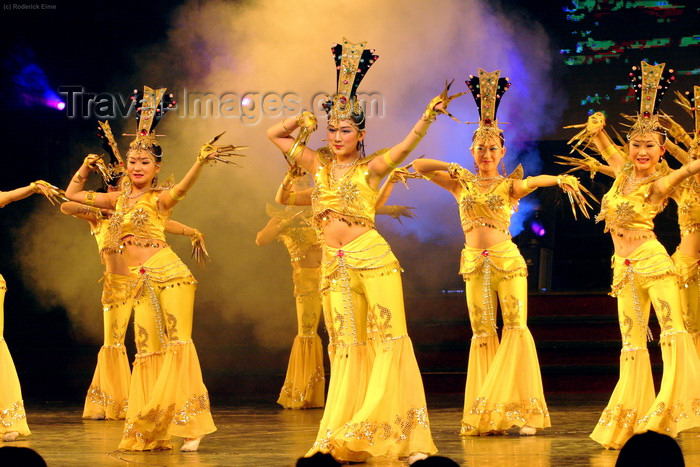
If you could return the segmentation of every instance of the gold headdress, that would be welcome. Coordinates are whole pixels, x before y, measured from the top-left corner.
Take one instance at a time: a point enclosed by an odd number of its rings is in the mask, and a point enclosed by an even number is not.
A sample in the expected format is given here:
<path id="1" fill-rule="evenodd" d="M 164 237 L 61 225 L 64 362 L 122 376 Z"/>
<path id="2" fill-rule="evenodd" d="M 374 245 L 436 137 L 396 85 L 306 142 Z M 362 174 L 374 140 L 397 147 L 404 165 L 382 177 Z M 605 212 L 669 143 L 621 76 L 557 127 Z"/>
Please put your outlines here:
<path id="1" fill-rule="evenodd" d="M 495 138 L 500 141 L 502 131 L 498 126 L 498 121 L 496 117 L 498 106 L 503 95 L 511 84 L 507 78 L 500 78 L 500 70 L 489 73 L 480 68 L 478 70 L 478 77 L 471 75 L 466 82 L 476 102 L 479 113 L 479 125 L 474 134 L 474 140 L 481 139 Z"/>
<path id="2" fill-rule="evenodd" d="M 343 43 L 334 45 L 331 49 L 334 55 L 337 72 L 337 90 L 330 100 L 323 104 L 324 109 L 328 114 L 329 123 L 335 123 L 344 120 L 351 120 L 358 129 L 363 129 L 365 121 L 364 111 L 357 100 L 356 95 L 357 88 L 368 70 L 378 58 L 373 49 L 365 49 L 366 42 L 351 43 L 343 37 Z"/>
<path id="3" fill-rule="evenodd" d="M 105 165 L 103 161 L 100 159 L 101 164 L 97 163 L 98 168 L 106 184 L 114 186 L 122 176 L 126 173 L 123 161 L 117 144 L 108 121 L 98 121 L 99 126 L 98 135 L 103 143 L 103 148 L 110 154 L 110 161 L 109 165 Z"/>
<path id="4" fill-rule="evenodd" d="M 665 71 L 665 62 L 658 65 L 650 65 L 642 60 L 641 67 L 634 66 L 630 74 L 632 83 L 636 97 L 640 104 L 640 109 L 634 124 L 631 126 L 627 136 L 628 139 L 640 133 L 657 132 L 665 135 L 665 131 L 659 122 L 657 113 L 659 105 L 670 83 L 675 80 L 672 69 Z"/>
<path id="5" fill-rule="evenodd" d="M 693 93 L 687 91 L 683 94 L 677 91 L 678 98 L 674 101 L 682 106 L 691 116 L 694 120 L 694 131 L 692 139 L 686 135 L 685 141 L 688 146 L 688 149 L 696 151 L 700 145 L 700 109 L 698 106 L 698 102 L 700 102 L 700 86 L 694 86 Z"/>
<path id="6" fill-rule="evenodd" d="M 166 88 L 155 89 L 145 86 L 142 94 L 135 89 L 132 98 L 136 104 L 137 131 L 136 137 L 130 144 L 130 149 L 143 149 L 153 153 L 153 147 L 159 147 L 156 140 L 155 127 L 166 112 L 172 108 L 175 104 L 172 94 L 165 95 Z M 161 154 L 155 154 L 158 158 Z"/>

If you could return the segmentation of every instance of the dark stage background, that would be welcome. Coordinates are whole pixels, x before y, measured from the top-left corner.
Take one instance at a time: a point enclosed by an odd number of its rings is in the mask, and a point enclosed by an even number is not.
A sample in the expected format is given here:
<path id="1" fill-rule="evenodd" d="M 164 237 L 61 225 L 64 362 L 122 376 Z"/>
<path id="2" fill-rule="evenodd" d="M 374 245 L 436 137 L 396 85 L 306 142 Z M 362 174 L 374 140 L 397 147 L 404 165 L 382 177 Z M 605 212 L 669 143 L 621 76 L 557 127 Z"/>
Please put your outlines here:
<path id="1" fill-rule="evenodd" d="M 87 92 L 126 95 L 141 85 L 166 86 L 179 96 L 186 90 L 245 93 L 290 92 L 299 95 L 303 107 L 314 92 L 332 90 L 334 72 L 328 47 L 344 35 L 353 41 L 366 39 L 381 55 L 363 85 L 365 91 L 383 93 L 385 113 L 368 119 L 370 151 L 399 140 L 446 78 L 456 78 L 455 90 L 466 90 L 463 81 L 478 68 L 501 69 L 514 83 L 502 103 L 501 118 L 508 142 L 509 171 L 522 162 L 528 174 L 561 172 L 551 156 L 568 153 L 566 124 L 583 123 L 590 112 L 604 109 L 619 131 L 620 112 L 635 113 L 627 74 L 641 60 L 666 63 L 678 72 L 674 90 L 687 91 L 700 84 L 700 14 L 695 2 L 597 1 L 553 2 L 456 0 L 431 2 L 313 2 L 200 1 L 178 2 L 56 2 L 49 4 L 5 4 L 0 16 L 2 41 L 0 187 L 4 191 L 42 178 L 64 188 L 87 152 L 99 152 L 94 107 L 73 118 L 55 107 L 59 86 L 79 86 Z M 241 118 L 167 116 L 162 126 L 168 171 L 180 177 L 190 165 L 200 143 L 226 129 L 226 142 L 251 145 L 242 168 L 210 167 L 172 217 L 204 231 L 213 261 L 205 270 L 188 261 L 199 281 L 194 333 L 207 383 L 216 402 L 278 392 L 296 327 L 288 260 L 281 245 L 260 249 L 254 246 L 255 233 L 266 224 L 265 203 L 271 200 L 285 166 L 263 132 L 283 116 L 258 115 L 248 120 Z M 8 284 L 5 306 L 5 336 L 19 372 L 26 400 L 81 400 L 89 383 L 101 338 L 99 261 L 86 225 L 63 216 L 43 199 L 34 197 L 5 207 L 0 214 L 0 270 Z M 568 201 L 556 188 L 542 189 L 522 203 L 522 232 L 514 237 L 530 265 L 530 288 L 536 299 L 530 311 L 546 379 L 569 371 L 574 362 L 554 361 L 562 342 L 593 321 L 607 327 L 606 336 L 590 338 L 609 351 L 613 362 L 603 371 L 613 372 L 617 353 L 614 299 L 602 297 L 609 288 L 611 243 L 594 219 L 573 219 Z M 409 191 L 397 186 L 391 202 L 415 207 L 417 219 L 402 222 L 381 219 L 378 224 L 402 262 L 409 321 L 429 390 L 461 392 L 469 335 L 458 265 L 462 240 L 455 201 L 433 185 L 412 183 Z M 472 129 L 441 118 L 414 153 L 471 165 L 466 148 Z M 657 234 L 671 253 L 679 241 L 674 204 L 657 218 Z M 465 95 L 450 109 L 463 120 L 476 121 L 473 100 Z M 600 199 L 612 182 L 600 175 L 592 182 L 585 173 L 580 179 Z M 690 129 L 692 123 L 668 95 L 662 107 Z M 115 133 L 133 132 L 133 118 L 111 118 Z M 174 250 L 189 259 L 189 240 L 172 238 Z M 537 237 L 530 228 L 536 220 L 547 232 Z M 552 390 L 583 390 L 580 386 L 551 385 Z M 554 325 L 561 334 L 544 336 Z"/>

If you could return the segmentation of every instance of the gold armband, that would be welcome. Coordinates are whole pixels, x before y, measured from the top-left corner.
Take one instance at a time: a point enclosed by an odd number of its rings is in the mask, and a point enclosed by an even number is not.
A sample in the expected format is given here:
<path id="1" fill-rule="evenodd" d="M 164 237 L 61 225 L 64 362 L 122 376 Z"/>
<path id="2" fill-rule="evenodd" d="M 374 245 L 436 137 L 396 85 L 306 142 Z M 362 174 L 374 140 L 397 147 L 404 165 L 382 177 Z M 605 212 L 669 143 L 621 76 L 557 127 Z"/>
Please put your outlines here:
<path id="1" fill-rule="evenodd" d="M 74 178 L 72 180 L 73 183 L 79 184 L 84 182 L 87 178 L 82 176 L 78 170 L 75 174 Z"/>
<path id="2" fill-rule="evenodd" d="M 447 166 L 447 171 L 449 175 L 452 179 L 456 179 L 460 168 L 459 164 L 455 163 L 449 163 Z"/>
<path id="3" fill-rule="evenodd" d="M 390 151 L 385 151 L 382 157 L 387 166 L 392 169 L 396 168 L 399 164 L 399 162 L 393 160 L 389 157 Z"/>
<path id="4" fill-rule="evenodd" d="M 180 201 L 186 197 L 187 192 L 185 192 L 181 195 L 177 195 L 174 188 L 172 188 L 169 193 L 170 193 L 171 198 L 172 198 L 177 201 Z"/>
<path id="5" fill-rule="evenodd" d="M 615 154 L 619 152 L 616 146 L 611 144 L 601 151 L 601 155 L 606 161 Z"/>
<path id="6" fill-rule="evenodd" d="M 289 205 L 294 205 L 296 200 L 296 192 L 294 191 L 290 191 L 289 196 Z"/>
<path id="7" fill-rule="evenodd" d="M 96 193 L 93 191 L 88 191 L 85 196 L 85 204 L 89 206 L 94 206 L 96 197 Z"/>

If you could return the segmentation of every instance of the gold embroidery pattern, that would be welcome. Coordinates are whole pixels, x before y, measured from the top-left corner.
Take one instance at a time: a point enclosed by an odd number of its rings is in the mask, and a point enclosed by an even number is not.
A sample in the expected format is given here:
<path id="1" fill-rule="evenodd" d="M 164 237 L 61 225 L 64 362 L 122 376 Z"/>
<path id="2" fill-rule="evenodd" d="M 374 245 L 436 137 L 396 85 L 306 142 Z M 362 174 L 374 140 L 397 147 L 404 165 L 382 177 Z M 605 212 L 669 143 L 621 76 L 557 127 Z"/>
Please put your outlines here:
<path id="1" fill-rule="evenodd" d="M 88 390 L 86 398 L 92 403 L 97 404 L 105 408 L 111 407 L 114 414 L 118 417 L 123 417 L 126 413 L 128 401 L 126 399 L 119 401 L 115 401 L 110 395 L 103 391 L 98 387 L 94 386 L 90 386 Z"/>
<path id="2" fill-rule="evenodd" d="M 322 366 L 317 366 L 314 371 L 309 377 L 308 382 L 305 387 L 299 387 L 295 386 L 294 382 L 290 380 L 285 380 L 283 387 L 281 391 L 286 395 L 286 397 L 295 403 L 295 407 L 299 407 L 303 408 L 307 406 L 307 395 L 311 394 L 315 385 L 320 382 L 325 381 L 325 374 Z"/>
<path id="3" fill-rule="evenodd" d="M 210 406 L 208 394 L 203 394 L 198 396 L 194 396 L 187 401 L 186 402 L 182 410 L 174 414 L 173 421 L 176 425 L 186 425 L 193 421 L 196 416 L 202 413 L 209 412 Z"/>
<path id="4" fill-rule="evenodd" d="M 10 405 L 9 409 L 0 410 L 0 423 L 3 427 L 8 428 L 21 421 L 26 419 L 26 415 L 23 403 L 24 402 L 20 400 Z"/>
<path id="5" fill-rule="evenodd" d="M 144 353 L 141 351 L 150 350 L 147 345 L 149 339 L 148 332 L 145 327 L 144 327 L 136 323 L 137 331 L 136 341 L 137 353 Z"/>
<path id="6" fill-rule="evenodd" d="M 512 295 L 510 295 L 502 300 L 503 308 L 502 312 L 504 324 L 504 328 L 507 329 L 517 328 L 521 326 L 520 319 L 522 312 L 522 302 Z"/>
<path id="7" fill-rule="evenodd" d="M 493 211 L 497 211 L 501 209 L 505 204 L 504 199 L 497 195 L 493 194 L 486 197 L 485 203 L 488 208 Z"/>
<path id="8" fill-rule="evenodd" d="M 411 432 L 420 427 L 427 429 L 429 428 L 428 416 L 426 407 L 409 409 L 405 415 L 396 414 L 393 424 L 386 422 L 379 423 L 365 420 L 361 422 L 345 425 L 346 430 L 345 437 L 360 440 L 366 440 L 371 446 L 377 441 L 385 441 L 391 439 L 397 444 L 403 442 L 410 436 Z"/>
<path id="9" fill-rule="evenodd" d="M 620 430 L 627 430 L 631 432 L 637 422 L 637 410 L 632 408 L 628 409 L 623 408 L 622 404 L 617 404 L 614 408 L 607 407 L 605 408 L 597 424 L 605 428 L 615 427 Z"/>
<path id="10" fill-rule="evenodd" d="M 659 317 L 659 322 L 662 332 L 672 330 L 673 326 L 671 315 L 671 308 L 668 302 L 659 298 L 658 303 L 659 304 L 655 304 L 655 309 L 657 310 Z"/>
<path id="11" fill-rule="evenodd" d="M 547 405 L 535 397 L 518 402 L 513 401 L 499 404 L 494 404 L 489 410 L 488 405 L 488 398 L 484 397 L 479 397 L 474 402 L 470 411 L 470 415 L 479 415 L 482 423 L 488 421 L 488 427 L 478 427 L 482 432 L 495 431 L 502 429 L 495 425 L 498 420 L 504 420 L 511 425 L 516 424 L 525 425 L 534 416 L 540 416 L 549 417 Z M 462 423 L 462 433 L 475 430 L 478 428 Z"/>
<path id="12" fill-rule="evenodd" d="M 167 323 L 166 323 L 168 335 L 170 340 L 178 340 L 177 335 L 177 319 L 174 315 L 169 313 L 165 313 L 166 315 L 166 319 Z"/>
<path id="13" fill-rule="evenodd" d="M 145 443 L 156 439 L 162 433 L 166 432 L 175 412 L 175 404 L 171 404 L 168 408 L 164 409 L 157 407 L 152 409 L 144 415 L 138 414 L 135 421 L 126 423 L 123 434 L 123 439 L 130 439 Z M 140 427 L 142 425 L 153 426 L 153 430 L 146 430 Z"/>

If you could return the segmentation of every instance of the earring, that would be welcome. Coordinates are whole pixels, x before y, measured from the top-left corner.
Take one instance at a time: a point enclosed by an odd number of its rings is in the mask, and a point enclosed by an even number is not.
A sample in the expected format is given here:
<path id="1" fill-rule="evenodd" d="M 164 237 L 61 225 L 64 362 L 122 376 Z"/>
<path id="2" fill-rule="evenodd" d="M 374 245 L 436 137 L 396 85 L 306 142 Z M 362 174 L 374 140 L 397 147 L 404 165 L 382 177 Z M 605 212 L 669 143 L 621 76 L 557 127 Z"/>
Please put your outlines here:
<path id="1" fill-rule="evenodd" d="M 507 176 L 506 168 L 503 158 L 501 161 L 501 166 L 502 172 L 504 177 Z"/>
<path id="2" fill-rule="evenodd" d="M 474 173 L 477 174 L 479 173 L 479 170 L 478 165 L 475 161 L 474 164 Z"/>
<path id="3" fill-rule="evenodd" d="M 361 159 L 365 157 L 365 152 L 364 141 L 359 141 L 357 144 L 357 149 Z"/>
<path id="4" fill-rule="evenodd" d="M 158 178 L 156 175 L 152 180 L 151 186 L 155 188 L 158 184 Z"/>

